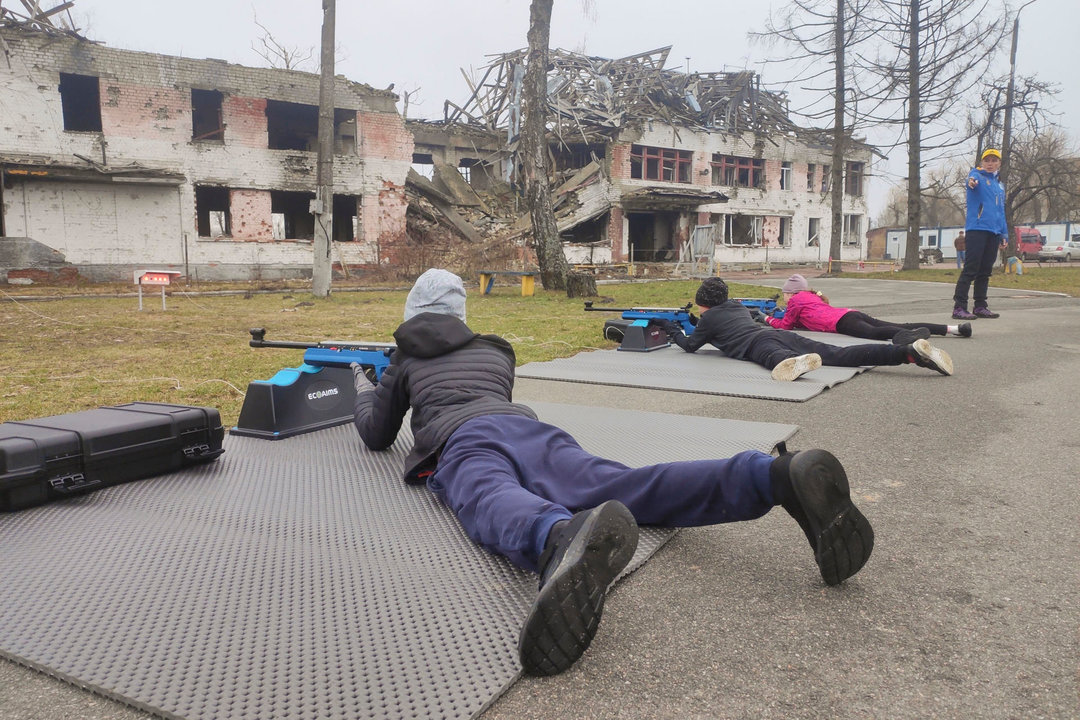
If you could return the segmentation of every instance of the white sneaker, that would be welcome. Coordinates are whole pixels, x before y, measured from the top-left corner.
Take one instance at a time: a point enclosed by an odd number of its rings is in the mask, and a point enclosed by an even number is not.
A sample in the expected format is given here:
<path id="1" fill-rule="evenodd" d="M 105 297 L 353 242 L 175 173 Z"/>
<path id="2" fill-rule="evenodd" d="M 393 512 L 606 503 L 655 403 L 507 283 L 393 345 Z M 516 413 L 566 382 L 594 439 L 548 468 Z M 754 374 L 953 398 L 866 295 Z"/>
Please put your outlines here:
<path id="1" fill-rule="evenodd" d="M 916 353 L 915 362 L 918 366 L 929 368 L 947 376 L 952 376 L 954 368 L 952 359 L 946 352 L 933 346 L 926 339 L 919 339 L 911 346 Z"/>
<path id="2" fill-rule="evenodd" d="M 815 353 L 810 353 L 787 359 L 778 364 L 772 371 L 772 376 L 774 380 L 786 382 L 793 381 L 808 372 L 818 369 L 822 366 L 821 356 Z"/>

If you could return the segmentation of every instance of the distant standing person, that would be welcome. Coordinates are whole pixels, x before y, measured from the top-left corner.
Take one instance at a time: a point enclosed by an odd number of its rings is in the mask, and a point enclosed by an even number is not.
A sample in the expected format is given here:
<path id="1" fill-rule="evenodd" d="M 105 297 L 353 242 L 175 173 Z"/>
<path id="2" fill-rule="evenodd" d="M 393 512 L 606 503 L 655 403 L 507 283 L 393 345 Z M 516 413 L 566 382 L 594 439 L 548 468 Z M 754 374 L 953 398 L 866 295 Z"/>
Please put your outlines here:
<path id="1" fill-rule="evenodd" d="M 1001 164 L 1001 155 L 997 149 L 989 148 L 983 152 L 980 165 L 970 171 L 966 184 L 965 261 L 954 290 L 954 309 L 952 318 L 962 320 L 970 320 L 978 318 L 997 318 L 1000 314 L 990 311 L 987 302 L 988 283 L 997 259 L 998 246 L 1008 235 L 1005 216 L 1005 191 L 998 174 Z M 968 312 L 968 292 L 973 282 L 973 312 Z"/>
<path id="2" fill-rule="evenodd" d="M 958 269 L 962 269 L 965 261 L 966 253 L 966 246 L 965 231 L 961 230 L 954 241 L 954 246 L 956 253 L 956 263 Z"/>

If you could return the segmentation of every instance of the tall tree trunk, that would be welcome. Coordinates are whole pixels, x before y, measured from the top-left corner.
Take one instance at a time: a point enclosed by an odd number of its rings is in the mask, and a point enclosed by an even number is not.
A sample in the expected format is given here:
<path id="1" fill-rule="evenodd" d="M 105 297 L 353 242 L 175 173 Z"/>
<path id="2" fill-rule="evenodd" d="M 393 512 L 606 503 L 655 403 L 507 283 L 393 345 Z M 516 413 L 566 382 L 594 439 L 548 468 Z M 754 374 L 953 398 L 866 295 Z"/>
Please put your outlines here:
<path id="1" fill-rule="evenodd" d="M 921 156 L 920 97 L 919 93 L 920 81 L 920 43 L 919 39 L 920 21 L 920 0 L 911 0 L 909 25 L 908 72 L 909 85 L 908 92 L 908 188 L 907 207 L 908 223 L 905 256 L 902 269 L 919 269 L 919 256 L 921 217 L 920 207 L 921 193 Z"/>
<path id="2" fill-rule="evenodd" d="M 845 97 L 846 93 L 845 70 L 845 0 L 836 0 L 836 11 L 834 33 L 834 108 L 832 162 L 830 171 L 831 209 L 832 220 L 830 236 L 829 257 L 835 260 L 839 270 L 841 254 L 843 225 L 843 168 L 846 136 L 845 127 Z"/>
<path id="3" fill-rule="evenodd" d="M 524 174 L 526 203 L 529 208 L 542 285 L 547 289 L 565 290 L 569 267 L 560 242 L 552 206 L 548 169 L 548 154 L 546 137 L 548 47 L 553 0 L 532 0 L 530 7 L 530 23 L 528 33 L 528 51 L 523 94 L 523 127 L 520 142 L 520 153 Z"/>
<path id="4" fill-rule="evenodd" d="M 1015 74 L 1019 15 L 1019 10 L 1013 22 L 1010 56 L 1010 73 L 1007 87 L 1001 150 L 1002 161 L 999 171 L 999 178 L 1004 187 L 1008 188 L 1008 177 L 1010 165 L 1011 147 L 1012 114 L 1014 102 Z M 1016 239 L 1015 234 L 1012 230 L 1013 222 L 1012 203 L 1006 202 L 1004 208 L 1007 232 L 1007 242 L 1006 257 L 1013 257 L 1017 255 Z"/>

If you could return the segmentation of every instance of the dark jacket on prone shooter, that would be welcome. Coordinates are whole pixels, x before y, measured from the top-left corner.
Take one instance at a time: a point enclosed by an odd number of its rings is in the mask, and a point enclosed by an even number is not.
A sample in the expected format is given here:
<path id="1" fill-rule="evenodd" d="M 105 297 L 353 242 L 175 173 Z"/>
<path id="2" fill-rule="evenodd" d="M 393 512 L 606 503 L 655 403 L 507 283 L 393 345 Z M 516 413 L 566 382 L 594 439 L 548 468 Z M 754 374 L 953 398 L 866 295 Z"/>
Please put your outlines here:
<path id="1" fill-rule="evenodd" d="M 359 389 L 355 403 L 355 424 L 364 443 L 371 450 L 387 450 L 394 442 L 407 411 L 412 408 L 411 427 L 415 443 L 405 462 L 405 481 L 415 483 L 423 482 L 423 475 L 434 470 L 438 452 L 451 434 L 467 420 L 483 415 L 516 415 L 537 418 L 531 408 L 511 402 L 516 358 L 512 346 L 497 335 L 478 335 L 457 317 L 425 311 L 404 322 L 394 333 L 397 349 L 377 385 Z"/>
<path id="2" fill-rule="evenodd" d="M 749 348 L 760 332 L 778 332 L 773 329 L 760 324 L 753 319 L 750 309 L 735 300 L 729 299 L 704 311 L 698 320 L 693 332 L 688 337 L 676 326 L 664 326 L 671 341 L 687 352 L 694 352 L 707 344 L 713 345 L 730 357 L 737 358 L 745 358 Z"/>

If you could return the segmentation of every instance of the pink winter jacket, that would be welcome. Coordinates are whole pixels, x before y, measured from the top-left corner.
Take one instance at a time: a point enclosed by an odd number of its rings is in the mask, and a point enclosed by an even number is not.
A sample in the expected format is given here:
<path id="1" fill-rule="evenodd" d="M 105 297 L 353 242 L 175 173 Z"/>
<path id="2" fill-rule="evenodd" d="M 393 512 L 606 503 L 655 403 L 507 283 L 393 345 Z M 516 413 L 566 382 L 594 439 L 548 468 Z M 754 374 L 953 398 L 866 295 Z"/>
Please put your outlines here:
<path id="1" fill-rule="evenodd" d="M 803 329 L 824 332 L 836 332 L 836 325 L 840 318 L 851 311 L 851 309 L 833 307 L 824 302 L 817 294 L 811 291 L 801 291 L 791 296 L 788 300 L 784 316 L 780 319 L 775 319 L 766 315 L 766 322 L 775 328 L 787 330 L 796 329 Z"/>

